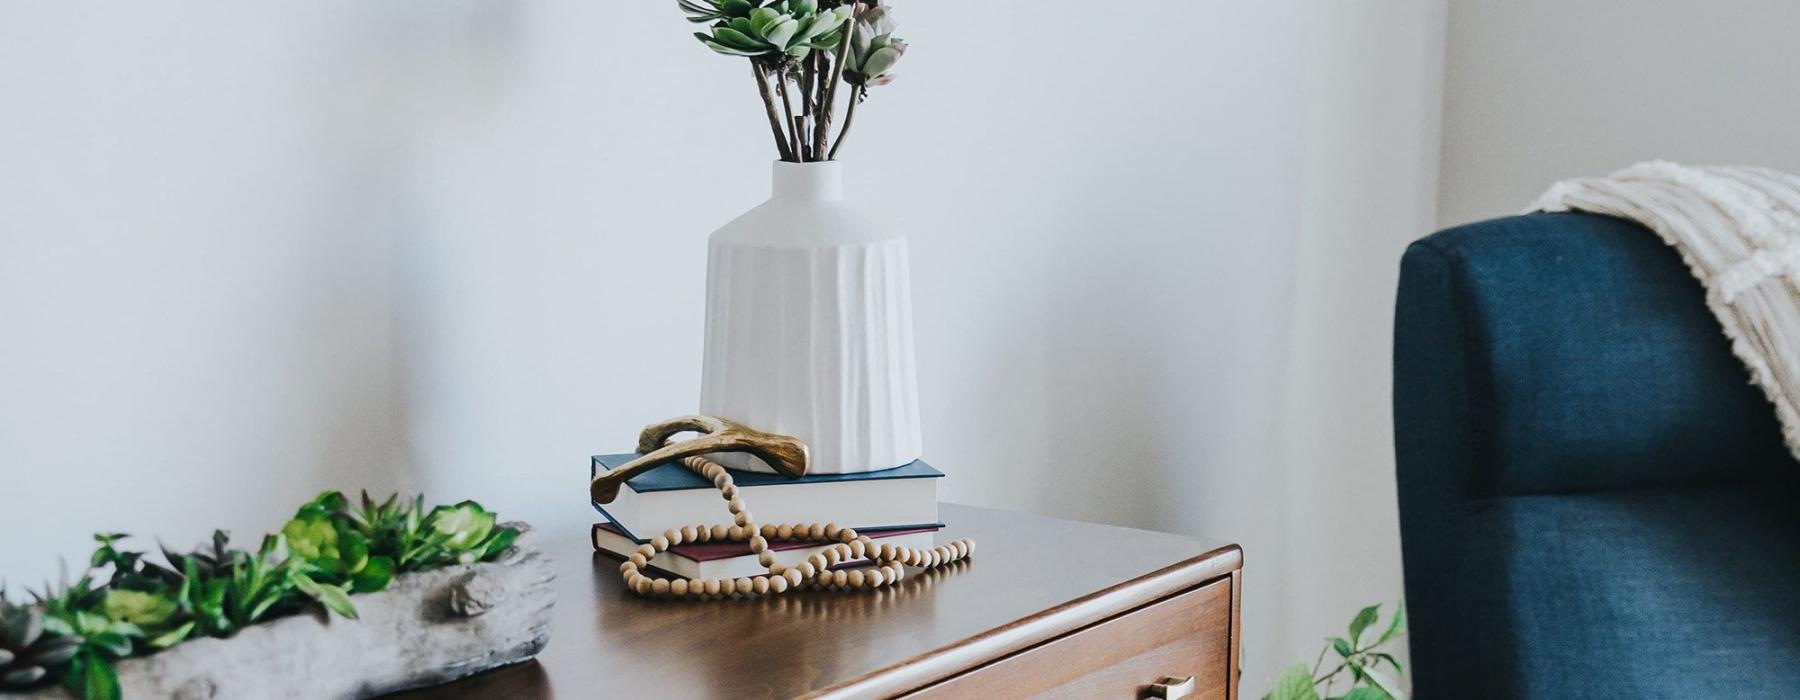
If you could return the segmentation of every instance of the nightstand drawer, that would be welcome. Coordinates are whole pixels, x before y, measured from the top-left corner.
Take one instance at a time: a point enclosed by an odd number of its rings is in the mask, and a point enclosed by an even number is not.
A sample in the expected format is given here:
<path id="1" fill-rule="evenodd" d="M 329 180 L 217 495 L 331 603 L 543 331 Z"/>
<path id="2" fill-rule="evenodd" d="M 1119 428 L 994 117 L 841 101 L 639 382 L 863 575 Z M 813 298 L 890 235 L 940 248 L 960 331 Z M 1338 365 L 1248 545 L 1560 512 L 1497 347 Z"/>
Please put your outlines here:
<path id="1" fill-rule="evenodd" d="M 1231 685 L 1229 681 L 1232 626 L 1232 580 L 1227 577 L 1127 612 L 926 687 L 906 698 L 1024 697 L 1073 698 L 1137 698 L 1151 684 L 1164 677 L 1195 678 L 1195 700 L 1228 700 Z"/>

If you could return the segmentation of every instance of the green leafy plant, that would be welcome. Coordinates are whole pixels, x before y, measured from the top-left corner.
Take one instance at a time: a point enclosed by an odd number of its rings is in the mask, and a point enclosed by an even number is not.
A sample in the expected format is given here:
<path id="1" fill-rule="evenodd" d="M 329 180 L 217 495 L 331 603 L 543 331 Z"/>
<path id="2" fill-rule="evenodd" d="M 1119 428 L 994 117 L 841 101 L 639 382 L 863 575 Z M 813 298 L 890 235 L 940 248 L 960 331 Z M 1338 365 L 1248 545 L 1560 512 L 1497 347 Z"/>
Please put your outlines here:
<path id="1" fill-rule="evenodd" d="M 1384 647 L 1405 635 L 1405 613 L 1403 605 L 1398 606 L 1386 626 L 1380 625 L 1379 604 L 1360 609 L 1348 625 L 1348 637 L 1330 637 L 1310 670 L 1304 663 L 1297 663 L 1284 670 L 1264 700 L 1403 700 L 1407 697 L 1401 681 L 1403 674 L 1401 663 Z M 1332 695 L 1339 678 L 1348 676 L 1346 691 L 1341 695 Z M 1335 654 L 1335 665 L 1326 671 L 1328 654 Z"/>
<path id="2" fill-rule="evenodd" d="M 301 508 L 294 518 L 285 525 L 282 532 L 294 554 L 300 561 L 302 570 L 297 573 L 296 583 L 312 596 L 315 591 L 336 601 L 343 597 L 326 589 L 333 587 L 348 595 L 346 589 L 358 592 L 371 592 L 385 589 L 395 573 L 395 561 L 391 556 L 371 554 L 372 538 L 359 531 L 347 516 L 339 515 L 347 510 L 344 496 L 331 491 Z"/>
<path id="3" fill-rule="evenodd" d="M 520 532 L 497 524 L 497 517 L 471 500 L 426 511 L 422 495 L 407 503 L 396 495 L 377 505 L 365 492 L 355 508 L 340 493 L 328 492 L 301 507 L 277 534 L 266 535 L 255 552 L 232 548 L 227 532 L 215 531 L 209 543 L 185 554 L 161 547 L 165 565 L 148 560 L 144 553 L 122 548 L 125 533 L 101 533 L 83 576 L 33 593 L 30 604 L 14 604 L 0 588 L 0 691 L 30 689 L 56 681 L 91 700 L 119 698 L 120 682 L 113 662 L 130 656 L 153 653 L 198 636 L 227 637 L 250 625 L 317 606 L 344 618 L 357 617 L 352 595 L 386 589 L 398 571 L 416 571 L 493 559 L 512 546 Z"/>
<path id="4" fill-rule="evenodd" d="M 695 36 L 702 44 L 721 55 L 748 58 L 781 160 L 796 162 L 833 161 L 853 123 L 857 106 L 868 98 L 868 88 L 893 82 L 892 68 L 906 51 L 906 42 L 892 35 L 895 27 L 890 10 L 879 0 L 676 0 L 690 22 L 709 25 Z M 850 84 L 844 121 L 835 138 L 830 135 L 839 101 L 838 84 Z"/>
<path id="5" fill-rule="evenodd" d="M 4 590 L 0 588 L 0 692 L 29 690 L 49 682 L 71 661 L 79 649 L 81 640 L 75 636 L 46 630 L 44 613 L 41 607 L 12 604 Z"/>

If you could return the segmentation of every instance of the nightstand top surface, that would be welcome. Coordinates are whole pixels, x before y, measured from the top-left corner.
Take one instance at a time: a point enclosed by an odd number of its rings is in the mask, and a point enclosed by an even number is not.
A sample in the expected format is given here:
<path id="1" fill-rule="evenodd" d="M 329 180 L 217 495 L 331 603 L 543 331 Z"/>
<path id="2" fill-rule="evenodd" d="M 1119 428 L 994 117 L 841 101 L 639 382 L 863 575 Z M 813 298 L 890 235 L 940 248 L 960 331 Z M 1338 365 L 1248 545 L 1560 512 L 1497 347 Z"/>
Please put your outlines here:
<path id="1" fill-rule="evenodd" d="M 973 559 L 923 574 L 914 568 L 898 586 L 855 593 L 807 591 L 748 600 L 690 601 L 639 598 L 625 591 L 618 572 L 619 560 L 593 551 L 586 530 L 548 533 L 547 544 L 558 570 L 555 623 L 549 645 L 535 662 L 502 669 L 446 686 L 409 693 L 405 697 L 792 697 L 834 689 L 914 663 L 945 663 L 945 650 L 1020 642 L 997 631 L 1040 634 L 1062 616 L 1075 622 L 1069 604 L 1077 601 L 1088 616 L 1112 598 L 1131 606 L 1134 587 L 1196 584 L 1237 570 L 1243 560 L 1237 546 L 1164 533 L 1079 522 L 1007 511 L 943 504 L 940 513 L 947 527 L 936 536 L 940 544 L 963 536 L 979 543 Z"/>

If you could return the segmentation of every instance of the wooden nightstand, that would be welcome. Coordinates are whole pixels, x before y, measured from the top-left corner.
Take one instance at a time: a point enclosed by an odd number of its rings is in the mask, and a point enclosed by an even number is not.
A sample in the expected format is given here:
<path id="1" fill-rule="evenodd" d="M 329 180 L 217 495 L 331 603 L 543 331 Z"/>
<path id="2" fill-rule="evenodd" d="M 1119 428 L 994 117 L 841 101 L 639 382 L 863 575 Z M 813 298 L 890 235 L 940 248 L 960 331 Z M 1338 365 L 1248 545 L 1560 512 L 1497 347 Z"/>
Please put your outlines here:
<path id="1" fill-rule="evenodd" d="M 1122 698 L 1157 696 L 1159 679 L 1193 679 L 1191 695 L 1169 692 L 1168 696 L 1232 700 L 1236 694 L 1242 555 L 1237 545 L 1204 542 L 1174 535 L 945 504 L 940 541 L 965 535 L 979 540 L 974 559 L 908 578 L 896 587 L 851 594 L 808 592 L 751 600 L 692 602 L 641 599 L 624 592 L 616 559 L 593 553 L 585 530 L 551 538 L 559 569 L 557 621 L 549 646 L 537 661 L 406 695 L 410 697 L 507 698 L 557 697 L 696 698 L 714 697 L 923 698 L 1021 697 Z"/>

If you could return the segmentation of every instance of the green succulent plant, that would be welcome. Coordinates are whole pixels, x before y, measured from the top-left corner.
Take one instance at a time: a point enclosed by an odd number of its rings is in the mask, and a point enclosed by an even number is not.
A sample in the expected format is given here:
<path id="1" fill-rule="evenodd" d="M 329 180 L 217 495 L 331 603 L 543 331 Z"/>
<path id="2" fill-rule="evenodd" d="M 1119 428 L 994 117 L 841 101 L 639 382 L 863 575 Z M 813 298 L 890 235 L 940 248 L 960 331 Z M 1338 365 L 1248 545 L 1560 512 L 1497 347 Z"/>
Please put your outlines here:
<path id="1" fill-rule="evenodd" d="M 0 691 L 20 691 L 34 688 L 52 681 L 60 669 L 68 664 L 80 648 L 80 638 L 46 630 L 44 612 L 36 606 L 14 604 L 7 599 L 4 590 L 0 590 Z"/>
<path id="2" fill-rule="evenodd" d="M 286 523 L 282 531 L 293 554 L 302 562 L 304 575 L 323 584 L 347 585 L 356 592 L 371 592 L 386 589 L 394 575 L 395 563 L 390 556 L 371 555 L 371 538 L 354 528 L 352 522 L 335 514 L 345 509 L 345 500 L 340 493 L 331 492 L 301 508 L 295 518 Z"/>
<path id="3" fill-rule="evenodd" d="M 47 634 L 76 640 L 75 651 L 57 675 L 65 686 L 80 693 L 88 700 L 116 700 L 120 695 L 120 686 L 112 661 L 131 655 L 135 649 L 134 641 L 144 638 L 144 632 L 133 623 L 111 619 L 101 612 L 109 590 L 95 586 L 90 572 L 71 584 L 66 579 L 58 586 L 33 595 L 43 612 L 43 630 Z"/>
<path id="4" fill-rule="evenodd" d="M 906 51 L 907 45 L 903 40 L 893 36 L 897 26 L 892 19 L 890 10 L 885 7 L 874 7 L 858 17 L 844 72 L 845 82 L 862 88 L 884 85 L 893 81 L 892 69 Z"/>
<path id="5" fill-rule="evenodd" d="M 813 50 L 829 50 L 836 47 L 842 38 L 840 29 L 851 16 L 850 7 L 820 11 L 815 0 L 780 0 L 767 6 L 755 7 L 744 15 L 722 14 L 708 32 L 695 32 L 696 38 L 716 52 L 727 55 L 749 57 L 783 57 L 804 60 Z M 733 12 L 746 4 L 745 0 L 736 0 L 732 10 L 720 12 Z M 683 2 L 684 9 L 692 2 Z"/>
<path id="6" fill-rule="evenodd" d="M 473 501 L 466 501 L 452 506 L 441 506 L 433 510 L 428 519 L 428 526 L 433 534 L 432 539 L 441 542 L 442 556 L 457 563 L 466 564 L 493 558 L 511 546 L 519 534 L 514 528 L 495 528 L 496 515 Z"/>
<path id="7" fill-rule="evenodd" d="M 853 122 L 856 106 L 868 98 L 868 88 L 893 82 L 893 69 L 909 45 L 895 35 L 891 12 L 882 0 L 676 0 L 690 22 L 709 26 L 693 35 L 716 54 L 749 58 L 770 131 L 782 161 L 811 162 L 834 160 Z M 852 86 L 841 124 L 833 138 L 840 83 Z"/>
<path id="8" fill-rule="evenodd" d="M 111 620 L 130 624 L 142 632 L 145 642 L 149 647 L 157 649 L 166 648 L 186 639 L 197 625 L 189 616 L 182 615 L 178 600 L 166 594 L 119 589 L 109 590 L 101 606 L 102 613 Z"/>

